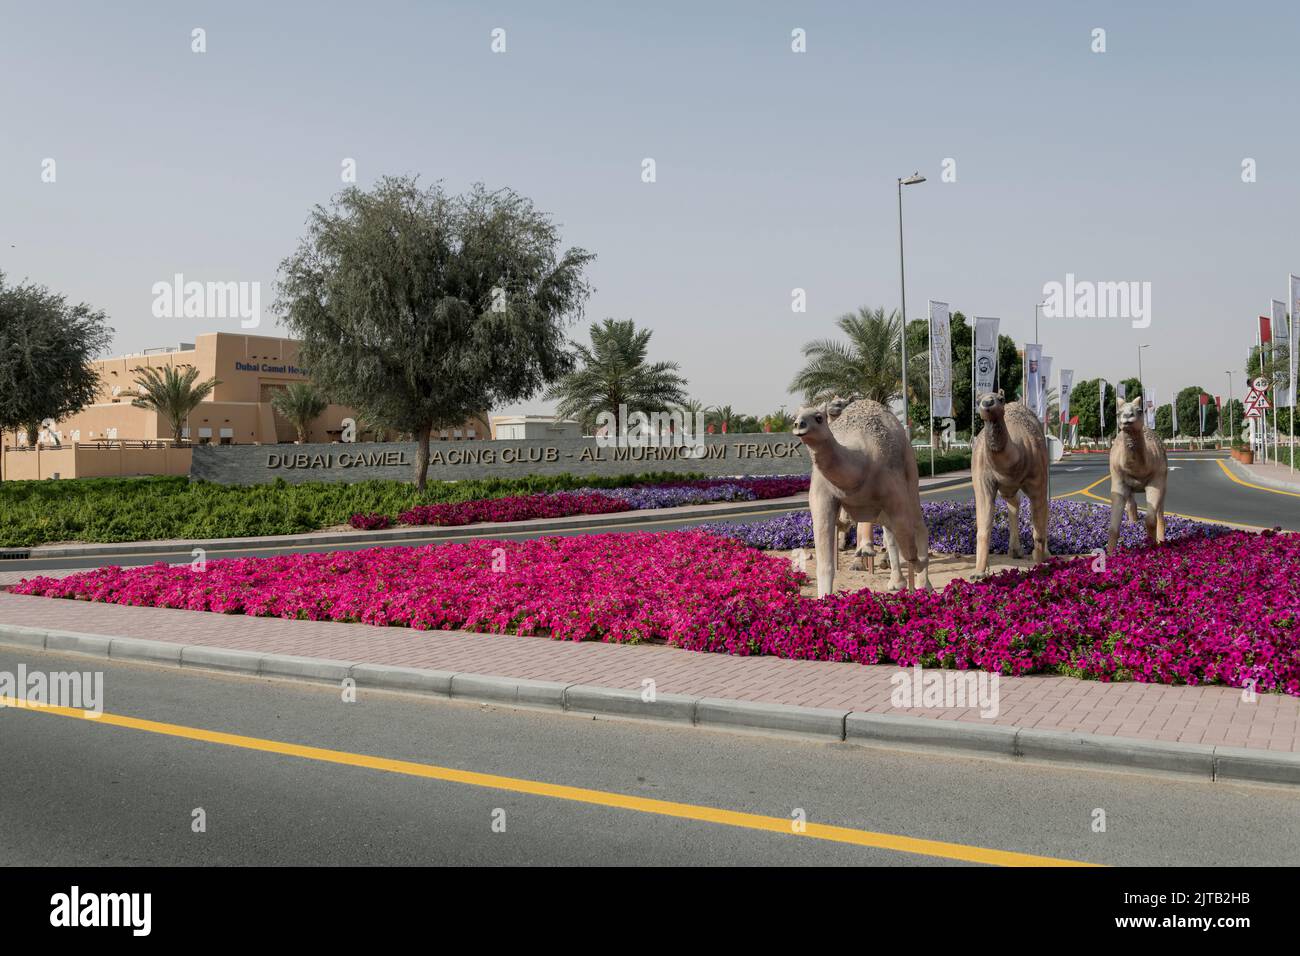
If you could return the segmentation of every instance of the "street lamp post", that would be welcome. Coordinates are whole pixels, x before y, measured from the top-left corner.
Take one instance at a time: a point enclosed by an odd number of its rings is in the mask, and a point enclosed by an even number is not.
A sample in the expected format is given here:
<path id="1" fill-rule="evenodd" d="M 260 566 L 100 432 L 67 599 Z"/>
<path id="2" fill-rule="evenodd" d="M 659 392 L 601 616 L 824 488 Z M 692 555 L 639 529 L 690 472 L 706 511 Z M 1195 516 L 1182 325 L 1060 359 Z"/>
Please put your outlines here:
<path id="1" fill-rule="evenodd" d="M 910 413 L 908 402 L 906 331 L 907 320 L 906 309 L 903 230 L 902 201 L 902 186 L 913 185 L 927 181 L 917 171 L 910 176 L 898 179 L 899 240 L 900 264 L 900 294 L 902 311 L 901 316 L 901 360 L 902 400 L 904 416 L 904 422 L 908 443 L 911 444 Z"/>
<path id="2" fill-rule="evenodd" d="M 1138 345 L 1137 353 L 1139 370 L 1138 380 L 1139 390 L 1142 395 L 1142 404 L 1144 410 L 1146 401 L 1145 389 L 1143 381 L 1142 364 L 1142 350 L 1149 347 L 1149 344 Z"/>

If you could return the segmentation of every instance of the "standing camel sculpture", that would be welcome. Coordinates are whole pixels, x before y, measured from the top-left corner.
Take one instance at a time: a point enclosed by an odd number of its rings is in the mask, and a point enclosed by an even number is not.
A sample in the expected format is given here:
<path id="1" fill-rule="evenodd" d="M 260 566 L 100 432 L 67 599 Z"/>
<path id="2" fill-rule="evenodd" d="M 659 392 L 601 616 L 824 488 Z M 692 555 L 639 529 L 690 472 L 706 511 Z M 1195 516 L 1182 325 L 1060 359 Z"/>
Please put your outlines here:
<path id="1" fill-rule="evenodd" d="M 874 543 L 873 522 L 856 523 L 856 541 L 854 569 L 874 572 L 877 552 Z M 861 399 L 860 393 L 853 392 L 848 398 L 837 395 L 827 403 L 827 415 L 832 422 L 852 403 Z M 855 524 L 842 507 L 837 520 L 837 550 L 847 546 L 847 534 Z"/>
<path id="2" fill-rule="evenodd" d="M 1118 415 L 1119 433 L 1109 452 L 1109 466 L 1111 482 L 1111 509 L 1107 553 L 1112 555 L 1116 552 L 1123 513 L 1126 505 L 1131 519 L 1138 520 L 1135 492 L 1144 491 L 1146 496 L 1145 526 L 1149 542 L 1155 546 L 1165 541 L 1164 501 L 1167 487 L 1168 465 L 1166 451 L 1160 438 L 1146 428 L 1141 398 L 1121 405 Z"/>
<path id="3" fill-rule="evenodd" d="M 972 480 L 975 497 L 977 531 L 976 564 L 973 580 L 988 577 L 989 544 L 997 494 L 1001 495 L 1008 505 L 1010 529 L 1009 557 L 1023 557 L 1020 535 L 1019 494 L 1023 492 L 1030 500 L 1034 543 L 1033 561 L 1040 562 L 1050 555 L 1048 547 L 1048 450 L 1042 426 L 1034 414 L 1020 402 L 1005 403 L 1003 391 L 979 396 L 978 411 L 985 426 L 972 442 Z"/>
<path id="4" fill-rule="evenodd" d="M 897 418 L 881 404 L 866 399 L 848 404 L 832 422 L 827 405 L 801 408 L 796 415 L 793 431 L 809 450 L 813 463 L 809 497 L 816 553 L 818 597 L 833 593 L 837 554 L 837 521 L 841 507 L 856 522 L 875 522 L 884 525 L 885 545 L 891 559 L 890 591 L 915 587 L 918 572 L 924 589 L 931 590 L 928 565 L 928 533 L 920 506 L 918 471 L 913 451 Z M 910 563 L 906 586 L 902 580 L 900 555 Z"/>

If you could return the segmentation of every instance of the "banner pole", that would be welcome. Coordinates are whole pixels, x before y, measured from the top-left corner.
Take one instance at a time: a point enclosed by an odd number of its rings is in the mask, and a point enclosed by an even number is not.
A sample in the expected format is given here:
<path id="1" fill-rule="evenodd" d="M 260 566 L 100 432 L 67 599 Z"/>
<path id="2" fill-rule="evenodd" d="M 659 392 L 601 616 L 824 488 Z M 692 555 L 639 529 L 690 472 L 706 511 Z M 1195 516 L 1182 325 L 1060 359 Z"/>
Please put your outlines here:
<path id="1" fill-rule="evenodd" d="M 933 304 L 931 304 L 929 314 L 927 318 L 927 350 L 929 354 L 929 405 L 928 412 L 930 439 L 930 453 L 931 477 L 935 477 L 935 449 L 934 426 L 933 391 L 934 383 L 934 354 L 932 337 L 933 323 Z"/>
<path id="2" fill-rule="evenodd" d="M 979 320 L 974 316 L 971 327 L 971 347 L 970 356 L 971 378 L 971 443 L 975 436 L 975 421 L 976 415 L 975 411 L 977 398 L 976 391 L 976 326 Z"/>

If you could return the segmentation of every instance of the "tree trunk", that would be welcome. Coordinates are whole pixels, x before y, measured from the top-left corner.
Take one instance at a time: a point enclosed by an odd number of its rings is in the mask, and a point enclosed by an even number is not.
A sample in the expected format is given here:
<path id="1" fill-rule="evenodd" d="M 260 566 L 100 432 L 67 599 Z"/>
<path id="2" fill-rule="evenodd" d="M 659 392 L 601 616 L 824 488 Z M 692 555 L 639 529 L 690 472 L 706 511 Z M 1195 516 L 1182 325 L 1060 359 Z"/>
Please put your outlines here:
<path id="1" fill-rule="evenodd" d="M 417 447 L 415 471 L 415 483 L 417 491 L 422 493 L 426 488 L 429 463 L 429 446 L 431 430 L 431 426 L 423 426 L 417 431 L 415 436 Z"/>
<path id="2" fill-rule="evenodd" d="M 39 439 L 40 425 L 39 424 L 29 424 L 24 427 L 27 439 L 28 447 L 35 447 Z"/>

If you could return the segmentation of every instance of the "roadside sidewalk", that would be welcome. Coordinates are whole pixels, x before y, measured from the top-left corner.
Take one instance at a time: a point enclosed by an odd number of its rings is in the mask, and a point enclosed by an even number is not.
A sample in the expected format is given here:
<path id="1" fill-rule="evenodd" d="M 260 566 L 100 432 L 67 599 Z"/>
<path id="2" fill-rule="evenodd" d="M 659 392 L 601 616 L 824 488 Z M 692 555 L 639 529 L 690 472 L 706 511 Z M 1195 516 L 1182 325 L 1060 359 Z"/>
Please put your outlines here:
<path id="1" fill-rule="evenodd" d="M 667 647 L 558 642 L 551 639 L 247 617 L 28 597 L 0 591 L 0 642 L 120 658 L 332 681 L 351 675 L 362 686 L 383 686 L 519 704 L 718 725 L 738 729 L 797 733 L 906 749 L 942 748 L 988 755 L 1195 774 L 1207 779 L 1231 779 L 1300 784 L 1300 698 L 1261 693 L 1251 701 L 1240 689 L 1090 682 L 1051 676 L 1000 678 L 996 717 L 981 717 L 979 705 L 938 708 L 895 708 L 890 702 L 898 667 L 705 654 Z M 653 681 L 659 704 L 640 703 L 647 681 Z"/>
<path id="2" fill-rule="evenodd" d="M 1231 459 L 1224 459 L 1226 465 L 1242 479 L 1270 489 L 1293 493 L 1300 496 L 1300 454 L 1297 454 L 1297 468 L 1293 471 L 1286 457 L 1281 464 L 1271 462 L 1246 465 Z"/>

